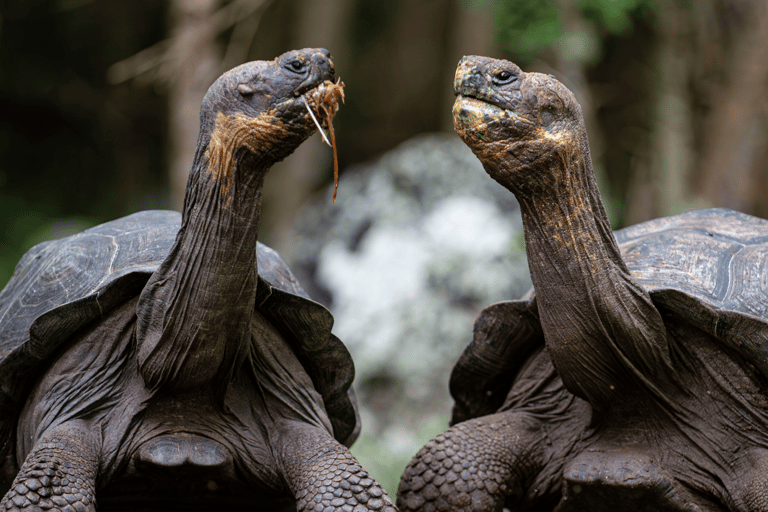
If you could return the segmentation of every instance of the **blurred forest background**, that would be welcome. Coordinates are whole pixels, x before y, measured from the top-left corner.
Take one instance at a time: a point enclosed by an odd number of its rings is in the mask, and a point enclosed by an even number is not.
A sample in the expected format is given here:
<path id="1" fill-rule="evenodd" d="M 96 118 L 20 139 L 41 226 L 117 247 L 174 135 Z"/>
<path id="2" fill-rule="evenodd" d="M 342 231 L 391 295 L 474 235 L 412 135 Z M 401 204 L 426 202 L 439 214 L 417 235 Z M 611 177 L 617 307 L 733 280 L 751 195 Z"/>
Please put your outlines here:
<path id="1" fill-rule="evenodd" d="M 768 217 L 768 132 L 766 128 L 768 63 L 768 14 L 765 0 L 137 0 L 0 0 L 0 231 L 0 284 L 5 283 L 22 253 L 34 243 L 145 208 L 178 208 L 197 137 L 199 103 L 208 86 L 223 71 L 247 60 L 270 59 L 289 49 L 311 46 L 328 47 L 346 87 L 347 103 L 335 121 L 341 168 L 370 159 L 418 133 L 451 130 L 452 78 L 457 61 L 466 53 L 510 58 L 526 69 L 553 73 L 575 92 L 584 109 L 603 194 L 616 227 L 705 205 L 725 206 Z M 315 136 L 269 177 L 262 239 L 280 249 L 287 245 L 279 233 L 293 211 L 331 178 L 330 152 Z"/>
<path id="2" fill-rule="evenodd" d="M 724 206 L 768 218 L 768 124 L 768 0 L 226 0 L 0 0 L 0 233 L 0 286 L 4 285 L 21 256 L 31 245 L 145 208 L 179 208 L 197 137 L 199 104 L 209 85 L 225 70 L 248 60 L 271 59 L 287 50 L 311 46 L 329 48 L 346 87 L 346 102 L 334 122 L 342 172 L 339 201 L 344 202 L 344 168 L 368 161 L 416 135 L 429 132 L 451 132 L 452 79 L 457 62 L 466 53 L 511 58 L 525 70 L 552 73 L 574 91 L 583 107 L 603 196 L 615 227 L 704 206 Z M 283 236 L 294 212 L 328 185 L 332 170 L 330 150 L 315 135 L 268 177 L 259 239 L 290 254 L 290 241 Z"/>

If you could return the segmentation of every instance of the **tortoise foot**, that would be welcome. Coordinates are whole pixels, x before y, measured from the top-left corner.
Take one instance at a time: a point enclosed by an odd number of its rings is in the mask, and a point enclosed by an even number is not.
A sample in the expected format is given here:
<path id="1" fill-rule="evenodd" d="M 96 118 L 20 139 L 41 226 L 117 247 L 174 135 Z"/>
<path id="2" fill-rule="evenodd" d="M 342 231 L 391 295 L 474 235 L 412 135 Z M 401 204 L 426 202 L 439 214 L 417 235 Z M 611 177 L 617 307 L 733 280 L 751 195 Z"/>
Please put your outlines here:
<path id="1" fill-rule="evenodd" d="M 583 452 L 564 468 L 564 497 L 559 510 L 601 512 L 605 511 L 628 510 L 639 512 L 700 512 L 700 508 L 689 501 L 684 493 L 670 476 L 647 455 L 641 452 L 634 452 L 629 448 L 618 447 L 614 449 L 590 450 Z"/>
<path id="2" fill-rule="evenodd" d="M 393 512 L 397 510 L 384 490 L 360 465 L 346 447 L 339 443 L 323 430 L 305 425 L 293 429 L 294 436 L 283 446 L 282 455 L 286 478 L 295 495 L 297 512 L 306 512 L 320 510 L 327 512 L 365 512 L 370 511 Z"/>
<path id="3" fill-rule="evenodd" d="M 11 487 L 0 503 L 0 511 L 32 511 L 95 512 L 95 483 L 98 461 L 98 453 L 94 437 L 75 422 L 70 422 L 55 428 L 41 439 L 27 457 Z"/>
<path id="4" fill-rule="evenodd" d="M 503 412 L 470 420 L 456 425 L 427 443 L 410 462 L 402 476 L 398 491 L 397 504 L 404 511 L 433 511 L 437 510 L 501 512 L 505 504 L 518 502 L 524 496 L 523 484 L 527 472 L 534 472 L 538 464 L 537 446 L 543 438 L 535 420 L 523 413 Z"/>

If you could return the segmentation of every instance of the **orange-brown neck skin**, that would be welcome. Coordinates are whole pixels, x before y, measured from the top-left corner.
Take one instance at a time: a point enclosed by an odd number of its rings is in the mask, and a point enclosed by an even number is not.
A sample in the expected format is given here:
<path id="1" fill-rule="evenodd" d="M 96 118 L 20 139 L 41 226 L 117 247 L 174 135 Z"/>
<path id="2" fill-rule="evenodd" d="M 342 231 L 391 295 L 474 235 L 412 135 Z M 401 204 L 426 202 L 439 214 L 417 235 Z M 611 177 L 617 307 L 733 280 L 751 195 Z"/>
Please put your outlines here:
<path id="1" fill-rule="evenodd" d="M 258 279 L 256 249 L 263 182 L 271 165 L 285 157 L 311 133 L 307 120 L 299 120 L 307 125 L 301 129 L 281 121 L 274 111 L 252 118 L 239 114 L 231 116 L 217 113 L 210 134 L 203 133 L 187 187 L 181 228 L 171 252 L 145 288 L 138 309 L 139 365 L 146 384 L 151 389 L 163 388 L 178 391 L 201 389 L 221 394 L 246 354 L 247 334 L 252 316 Z"/>
<path id="2" fill-rule="evenodd" d="M 514 193 L 520 205 L 524 227 L 528 260 L 547 348 L 567 388 L 600 409 L 620 409 L 627 397 L 642 392 L 656 393 L 656 383 L 669 377 L 671 370 L 663 321 L 646 291 L 634 281 L 622 260 L 596 185 L 583 124 L 561 135 L 551 135 L 533 124 L 510 130 L 515 117 L 498 109 L 473 111 L 473 102 L 462 102 L 460 98 L 454 110 L 456 130 L 482 162 L 489 175 Z"/>
<path id="3" fill-rule="evenodd" d="M 632 279 L 621 258 L 591 172 L 583 158 L 552 159 L 550 166 L 562 166 L 562 180 L 556 188 L 536 189 L 538 193 L 516 195 L 521 207 L 529 266 L 538 302 L 538 308 L 549 352 L 568 389 L 600 408 L 615 409 L 640 388 L 646 388 L 669 368 L 665 330 L 662 319 L 647 293 Z"/>

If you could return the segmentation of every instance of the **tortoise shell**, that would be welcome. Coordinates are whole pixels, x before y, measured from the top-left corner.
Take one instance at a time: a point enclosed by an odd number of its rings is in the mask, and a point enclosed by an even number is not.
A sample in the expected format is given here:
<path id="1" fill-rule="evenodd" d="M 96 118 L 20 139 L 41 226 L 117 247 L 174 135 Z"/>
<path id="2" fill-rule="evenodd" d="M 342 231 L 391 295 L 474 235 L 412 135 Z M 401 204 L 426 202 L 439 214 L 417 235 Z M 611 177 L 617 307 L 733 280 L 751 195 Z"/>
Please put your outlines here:
<path id="1" fill-rule="evenodd" d="M 633 277 L 648 290 L 655 305 L 669 321 L 687 322 L 712 335 L 726 346 L 740 354 L 768 379 L 768 235 L 768 221 L 731 210 L 717 208 L 694 211 L 641 223 L 615 232 L 622 256 Z M 457 361 L 451 374 L 450 389 L 455 402 L 451 424 L 494 413 L 502 406 L 518 371 L 529 355 L 545 342 L 538 315 L 534 289 L 521 300 L 496 303 L 484 309 L 477 318 L 472 341 Z"/>
<path id="2" fill-rule="evenodd" d="M 109 314 L 111 310 L 129 298 L 139 294 L 149 278 L 166 257 L 173 244 L 181 222 L 181 214 L 173 211 L 144 211 L 93 227 L 76 235 L 41 243 L 30 249 L 19 262 L 8 284 L 0 293 L 0 432 L 0 446 L 3 450 L 10 445 L 18 415 L 30 386 L 49 359 L 82 327 Z M 322 397 L 337 440 L 350 446 L 360 430 L 354 397 L 350 388 L 354 373 L 353 361 L 345 346 L 331 332 L 333 317 L 327 309 L 309 298 L 278 253 L 259 242 L 257 248 L 259 279 L 255 307 L 279 329 L 288 341 Z"/>

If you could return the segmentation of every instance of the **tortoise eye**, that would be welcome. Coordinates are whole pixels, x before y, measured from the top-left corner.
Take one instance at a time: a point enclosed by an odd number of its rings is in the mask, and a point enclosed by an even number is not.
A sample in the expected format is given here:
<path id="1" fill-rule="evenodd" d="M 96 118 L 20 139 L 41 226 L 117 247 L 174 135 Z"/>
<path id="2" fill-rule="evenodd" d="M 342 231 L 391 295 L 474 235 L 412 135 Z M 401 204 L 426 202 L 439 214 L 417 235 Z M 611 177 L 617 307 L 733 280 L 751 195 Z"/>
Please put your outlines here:
<path id="1" fill-rule="evenodd" d="M 517 77 L 511 72 L 507 70 L 501 70 L 494 75 L 493 80 L 494 84 L 499 85 L 504 85 L 515 81 Z"/>
<path id="2" fill-rule="evenodd" d="M 300 73 L 304 72 L 306 68 L 306 63 L 298 59 L 293 59 L 295 60 L 290 61 L 287 66 L 290 70 L 296 72 L 296 73 Z"/>

